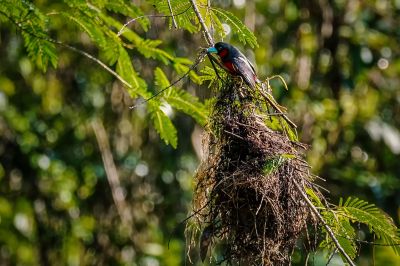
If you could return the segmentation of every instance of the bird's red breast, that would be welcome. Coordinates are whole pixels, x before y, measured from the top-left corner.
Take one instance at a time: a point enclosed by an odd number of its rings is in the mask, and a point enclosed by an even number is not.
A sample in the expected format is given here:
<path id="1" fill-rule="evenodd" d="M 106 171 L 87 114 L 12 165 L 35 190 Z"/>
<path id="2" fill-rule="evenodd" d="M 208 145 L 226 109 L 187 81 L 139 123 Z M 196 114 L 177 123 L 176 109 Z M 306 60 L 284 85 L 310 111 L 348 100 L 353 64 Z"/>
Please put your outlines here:
<path id="1" fill-rule="evenodd" d="M 221 50 L 218 54 L 220 57 L 221 58 L 223 58 L 228 55 L 229 52 L 228 49 L 224 48 L 226 49 Z"/>
<path id="2" fill-rule="evenodd" d="M 234 68 L 232 61 L 225 61 L 227 62 L 223 62 L 223 63 L 227 70 L 229 70 L 231 74 L 237 74 Z"/>

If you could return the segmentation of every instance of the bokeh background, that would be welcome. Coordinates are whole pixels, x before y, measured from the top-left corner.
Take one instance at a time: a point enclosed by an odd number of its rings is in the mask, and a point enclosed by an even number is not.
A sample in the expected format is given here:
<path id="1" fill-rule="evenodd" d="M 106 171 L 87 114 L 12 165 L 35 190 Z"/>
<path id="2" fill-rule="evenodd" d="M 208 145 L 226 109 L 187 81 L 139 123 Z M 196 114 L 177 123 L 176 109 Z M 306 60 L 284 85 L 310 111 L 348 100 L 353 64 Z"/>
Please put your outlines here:
<path id="1" fill-rule="evenodd" d="M 3 16 L 0 20 L 0 265 L 190 265 L 184 233 L 184 220 L 189 212 L 193 188 L 193 175 L 200 160 L 202 140 L 200 127 L 189 117 L 176 112 L 170 113 L 178 130 L 178 149 L 165 145 L 151 125 L 144 105 L 132 110 L 128 108 L 134 102 L 118 82 L 100 67 L 81 55 L 58 47 L 59 61 L 57 69 L 50 68 L 45 74 L 29 59 L 20 33 Z M 210 3 L 233 12 L 255 33 L 260 47 L 254 49 L 242 45 L 234 35 L 229 34 L 230 28 L 224 25 L 228 35 L 224 40 L 238 46 L 255 64 L 261 79 L 279 73 L 288 82 L 289 92 L 278 81 L 272 83 L 277 101 L 288 108 L 289 115 L 298 125 L 299 138 L 310 146 L 307 157 L 314 173 L 327 180 L 319 183 L 331 191 L 325 195 L 332 203 L 337 203 L 340 197 L 356 196 L 379 206 L 399 224 L 400 208 L 400 0 L 312 0 L 300 1 L 278 0 L 271 1 L 219 0 Z M 162 39 L 162 48 L 175 55 L 194 60 L 199 48 L 206 45 L 201 35 L 170 29 L 166 18 L 152 18 L 149 32 L 140 32 L 143 37 Z M 400 265 L 400 259 L 390 248 L 360 243 L 360 254 L 356 265 Z M 85 33 L 56 21 L 52 26 L 54 37 L 96 55 L 98 51 Z M 159 62 L 133 54 L 133 65 L 143 73 L 144 80 L 151 80 L 153 71 Z M 110 186 L 102 159 L 106 150 L 112 155 L 118 180 Z M 185 80 L 180 86 L 203 99 L 210 97 L 211 93 L 205 84 L 201 85 Z M 325 265 L 327 254 L 319 251 L 310 254 L 309 265 Z M 57 1 L 42 0 L 33 2 L 42 10 L 50 12 Z M 156 13 L 149 1 L 132 1 L 149 14 Z M 293 258 L 293 265 L 304 265 L 305 253 L 296 249 Z M 360 228 L 359 239 L 374 241 L 364 228 Z M 342 265 L 340 257 L 334 257 L 329 265 Z M 162 66 L 167 73 L 173 73 L 168 67 Z M 113 194 L 120 202 L 114 203 Z"/>

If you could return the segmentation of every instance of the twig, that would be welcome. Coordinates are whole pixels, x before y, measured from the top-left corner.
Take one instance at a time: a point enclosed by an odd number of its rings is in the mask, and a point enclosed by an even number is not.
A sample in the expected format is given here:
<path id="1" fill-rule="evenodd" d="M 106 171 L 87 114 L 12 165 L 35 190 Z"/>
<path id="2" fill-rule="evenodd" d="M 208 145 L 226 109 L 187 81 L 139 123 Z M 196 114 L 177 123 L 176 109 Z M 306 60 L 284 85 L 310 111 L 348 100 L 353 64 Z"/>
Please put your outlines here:
<path id="1" fill-rule="evenodd" d="M 232 132 L 225 130 L 224 131 L 224 132 L 233 136 L 242 140 L 243 140 L 245 139 L 240 136 Z"/>
<path id="2" fill-rule="evenodd" d="M 327 262 L 326 265 L 327 266 L 329 265 L 332 259 L 336 253 L 337 251 L 337 249 L 335 249 L 333 253 L 332 251 L 332 253 L 329 257 Z"/>
<path id="3" fill-rule="evenodd" d="M 139 19 L 144 18 L 163 18 L 172 17 L 174 20 L 174 17 L 181 15 L 187 12 L 191 7 L 189 4 L 188 8 L 181 12 L 173 15 L 144 15 L 134 18 L 133 18 L 124 24 L 119 31 L 118 30 L 117 36 L 120 36 L 123 32 L 124 29 L 130 24 L 134 22 Z M 177 25 L 176 26 L 177 28 Z"/>
<path id="4" fill-rule="evenodd" d="M 122 186 L 121 186 L 117 170 L 114 162 L 109 143 L 106 131 L 102 123 L 98 118 L 90 122 L 96 137 L 106 173 L 107 179 L 110 186 L 114 203 L 123 225 L 127 227 L 131 230 L 132 228 L 132 223 L 133 219 L 131 213 L 128 208 L 125 199 Z"/>
<path id="5" fill-rule="evenodd" d="M 309 254 L 308 252 L 305 260 L 304 266 L 308 266 Z"/>
<path id="6" fill-rule="evenodd" d="M 167 0 L 168 6 L 171 14 L 173 25 L 175 29 L 177 28 L 177 24 L 173 13 L 172 7 L 170 1 L 171 0 Z"/>
<path id="7" fill-rule="evenodd" d="M 49 41 L 69 49 L 82 55 L 95 62 L 101 66 L 107 71 L 120 81 L 122 83 L 128 87 L 132 89 L 132 85 L 129 83 L 114 71 L 110 68 L 104 63 L 100 60 L 86 52 L 75 47 L 63 43 L 59 41 L 50 39 Z"/>
<path id="8" fill-rule="evenodd" d="M 309 199 L 300 186 L 297 182 L 293 181 L 293 183 L 306 202 L 310 209 L 317 217 L 323 225 L 340 253 L 342 254 L 345 259 L 351 266 L 355 266 L 355 264 L 349 256 L 342 247 L 338 241 L 332 230 L 329 226 L 316 208 Z"/>
<path id="9" fill-rule="evenodd" d="M 273 98 L 271 95 L 272 98 L 272 99 L 269 97 L 270 95 L 268 92 L 264 92 L 261 87 L 259 90 L 259 91 L 261 94 L 275 110 L 283 114 L 282 115 L 282 116 L 287 123 L 295 129 L 297 128 L 296 124 L 289 119 L 281 110 L 276 103 L 272 100 Z"/>
<path id="10" fill-rule="evenodd" d="M 168 89 L 172 87 L 183 79 L 187 76 L 188 76 L 191 71 L 192 71 L 199 65 L 206 55 L 205 53 L 201 53 L 198 57 L 194 64 L 188 69 L 188 71 L 168 86 L 162 89 L 150 97 L 128 108 L 133 109 L 151 100 L 159 95 Z"/>
<path id="11" fill-rule="evenodd" d="M 196 1 L 194 0 L 190 0 L 191 3 L 195 13 L 200 23 L 203 30 L 204 34 L 206 38 L 206 40 L 209 46 L 214 46 L 214 42 L 213 40 L 201 15 L 196 4 Z"/>

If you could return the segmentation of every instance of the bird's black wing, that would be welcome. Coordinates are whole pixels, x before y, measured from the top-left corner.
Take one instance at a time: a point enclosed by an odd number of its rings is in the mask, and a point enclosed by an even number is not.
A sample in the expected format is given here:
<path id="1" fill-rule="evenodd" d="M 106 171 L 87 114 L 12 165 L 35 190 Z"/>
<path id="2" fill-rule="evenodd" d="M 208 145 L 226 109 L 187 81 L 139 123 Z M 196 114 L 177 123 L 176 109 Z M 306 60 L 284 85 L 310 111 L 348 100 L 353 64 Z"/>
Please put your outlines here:
<path id="1" fill-rule="evenodd" d="M 232 58 L 233 67 L 234 67 L 236 72 L 243 78 L 247 85 L 253 88 L 256 86 L 256 81 L 257 79 L 254 68 L 251 63 L 247 60 L 247 58 L 242 55 L 238 56 L 236 56 Z"/>

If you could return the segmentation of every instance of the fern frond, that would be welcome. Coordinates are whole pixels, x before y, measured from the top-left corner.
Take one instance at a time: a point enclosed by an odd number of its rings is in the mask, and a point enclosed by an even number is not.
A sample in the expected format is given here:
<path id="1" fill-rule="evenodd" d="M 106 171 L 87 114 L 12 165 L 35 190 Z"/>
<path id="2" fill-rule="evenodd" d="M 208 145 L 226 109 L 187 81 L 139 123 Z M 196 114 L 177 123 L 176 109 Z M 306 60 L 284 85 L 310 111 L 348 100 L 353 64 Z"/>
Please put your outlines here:
<path id="1" fill-rule="evenodd" d="M 150 24 L 149 19 L 146 17 L 141 17 L 144 15 L 141 9 L 134 5 L 131 1 L 125 0 L 113 0 L 111 1 L 106 1 L 105 6 L 106 9 L 123 15 L 127 17 L 135 18 L 139 18 L 136 21 L 140 24 L 144 31 L 148 31 Z"/>
<path id="2" fill-rule="evenodd" d="M 363 200 L 356 198 L 349 197 L 343 204 L 343 200 L 341 200 L 337 209 L 337 214 L 344 217 L 348 217 L 353 222 L 357 222 L 365 224 L 370 228 L 370 232 L 374 233 L 377 237 L 382 239 L 383 243 L 391 245 L 394 250 L 396 254 L 400 255 L 400 237 L 398 231 L 398 229 L 391 218 L 381 210 L 374 205 L 367 202 Z"/>
<path id="3" fill-rule="evenodd" d="M 254 47 L 258 47 L 257 39 L 256 38 L 254 34 L 246 27 L 242 21 L 233 14 L 232 13 L 222 9 L 213 7 L 210 9 L 215 13 L 216 17 L 221 19 L 231 26 L 232 30 L 235 34 L 237 34 L 239 41 L 240 41 L 244 44 L 248 43 L 252 48 Z"/>
<path id="4" fill-rule="evenodd" d="M 198 99 L 198 98 L 190 94 L 183 90 L 172 87 L 163 94 L 163 99 L 167 102 L 173 107 L 189 115 L 195 119 L 197 123 L 201 125 L 205 125 L 208 116 L 207 111 L 204 105 Z M 168 87 L 170 83 L 164 72 L 160 68 L 156 68 L 155 73 L 155 82 L 156 88 L 161 89 Z"/>
<path id="5" fill-rule="evenodd" d="M 160 136 L 168 146 L 169 143 L 173 148 L 177 148 L 177 131 L 170 119 L 162 110 L 159 105 L 154 102 L 149 102 L 149 107 L 150 115 L 152 119 L 154 127 Z"/>
<path id="6" fill-rule="evenodd" d="M 214 32 L 214 34 L 216 33 L 220 39 L 223 39 L 226 35 L 226 33 L 219 18 L 218 17 L 215 13 L 216 12 L 210 12 L 211 22 L 212 28 Z"/>
<path id="7" fill-rule="evenodd" d="M 157 59 L 165 64 L 169 64 L 172 59 L 173 61 L 173 56 L 172 56 L 164 50 L 157 48 L 162 42 L 161 40 L 153 40 L 148 39 L 138 42 L 140 43 L 136 43 L 137 47 L 137 49 L 141 54 L 147 58 Z"/>
<path id="8" fill-rule="evenodd" d="M 42 71 L 46 72 L 48 65 L 51 64 L 55 69 L 57 66 L 58 58 L 54 44 L 46 40 L 33 36 L 26 32 L 22 32 L 24 39 L 25 46 L 28 52 L 29 57 L 31 58 Z"/>
<path id="9" fill-rule="evenodd" d="M 147 90 L 147 83 L 142 79 L 138 75 L 135 71 L 129 56 L 126 50 L 121 46 L 119 50 L 119 55 L 117 63 L 116 72 L 131 85 L 131 88 L 127 88 L 129 93 L 133 98 L 139 95 L 145 98 L 149 98 L 151 95 Z"/>
<path id="10" fill-rule="evenodd" d="M 129 29 L 125 29 L 122 34 L 126 39 L 132 43 L 135 49 L 140 53 L 147 58 L 157 59 L 165 64 L 169 64 L 172 59 L 173 61 L 173 56 L 167 52 L 157 47 L 163 42 L 158 40 L 145 39 L 141 38 L 138 34 Z M 118 29 L 120 29 L 124 26 L 121 23 L 111 17 L 100 14 L 100 16 L 104 21 L 107 24 L 111 27 Z M 116 38 L 117 34 L 113 33 Z"/>
<path id="11" fill-rule="evenodd" d="M 180 58 L 176 57 L 178 58 L 174 58 L 172 66 L 179 75 L 183 75 L 187 73 L 192 65 L 193 65 L 193 62 L 190 60 L 186 58 Z M 200 78 L 194 71 L 190 71 L 189 76 L 192 81 L 197 84 L 201 84 L 202 82 Z"/>
<path id="12" fill-rule="evenodd" d="M 324 211 L 320 213 L 324 218 L 327 223 L 334 233 L 339 243 L 344 250 L 349 256 L 352 260 L 356 257 L 357 247 L 355 239 L 356 234 L 354 229 L 351 225 L 348 219 L 344 217 L 340 217 L 340 219 L 336 216 L 334 212 L 330 211 Z M 332 239 L 327 233 L 325 239 L 320 243 L 320 247 L 324 248 L 332 252 L 336 251 L 336 246 L 332 240 Z M 322 231 L 326 232 L 325 229 Z"/>
<path id="13" fill-rule="evenodd" d="M 88 17 L 83 15 L 79 12 L 62 12 L 61 15 L 67 19 L 71 21 L 77 25 L 84 31 L 88 34 L 91 40 L 100 47 L 104 47 L 107 43 L 106 39 L 102 30 L 89 19 Z"/>
<path id="14" fill-rule="evenodd" d="M 221 88 L 223 83 L 223 81 L 217 77 L 215 70 L 211 67 L 205 66 L 200 72 L 202 75 L 199 76 L 202 84 L 206 81 L 209 81 L 208 86 L 208 88 Z M 222 72 L 218 75 L 226 75 L 225 72 Z"/>
<path id="15" fill-rule="evenodd" d="M 175 20 L 177 23 L 178 28 L 182 28 L 187 30 L 192 33 L 199 31 L 199 26 L 194 12 L 189 1 L 175 0 L 171 0 L 170 3 L 174 14 L 179 14 L 175 16 Z M 154 0 L 152 4 L 156 7 L 157 11 L 165 15 L 170 15 L 170 12 L 167 1 Z M 172 21 L 173 20 L 169 19 L 169 23 L 170 29 L 172 26 Z"/>
<path id="16" fill-rule="evenodd" d="M 27 1 L 8 1 L 3 1 L 0 5 L 0 11 L 7 16 L 7 18 L 14 22 L 21 31 L 24 39 L 24 44 L 28 52 L 29 57 L 32 59 L 41 70 L 46 71 L 49 64 L 56 68 L 57 64 L 58 58 L 54 43 L 51 42 L 48 36 L 47 22 L 48 22 L 47 16 L 43 14 L 31 3 Z"/>

